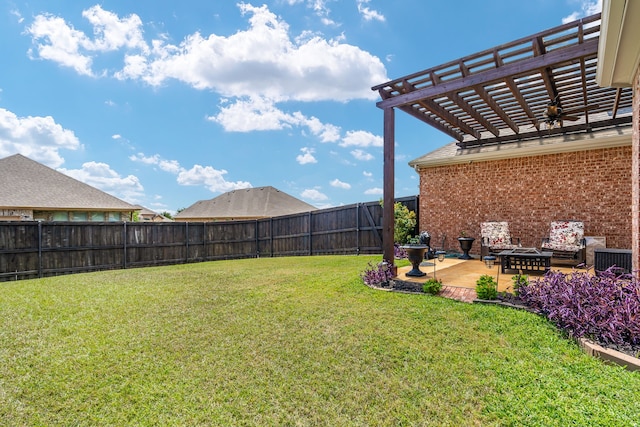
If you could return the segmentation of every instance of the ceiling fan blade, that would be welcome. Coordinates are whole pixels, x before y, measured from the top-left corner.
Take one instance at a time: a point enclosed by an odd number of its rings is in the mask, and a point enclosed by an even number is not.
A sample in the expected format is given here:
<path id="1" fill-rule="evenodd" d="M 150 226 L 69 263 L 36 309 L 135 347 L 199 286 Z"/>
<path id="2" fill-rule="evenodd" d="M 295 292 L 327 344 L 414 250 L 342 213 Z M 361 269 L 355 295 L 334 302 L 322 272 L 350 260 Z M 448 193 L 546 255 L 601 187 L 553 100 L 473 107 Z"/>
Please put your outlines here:
<path id="1" fill-rule="evenodd" d="M 595 104 L 591 105 L 588 105 L 582 108 L 576 108 L 568 110 L 563 111 L 563 114 L 568 114 L 570 115 L 576 113 L 584 113 L 587 111 L 599 108 L 599 104 Z"/>

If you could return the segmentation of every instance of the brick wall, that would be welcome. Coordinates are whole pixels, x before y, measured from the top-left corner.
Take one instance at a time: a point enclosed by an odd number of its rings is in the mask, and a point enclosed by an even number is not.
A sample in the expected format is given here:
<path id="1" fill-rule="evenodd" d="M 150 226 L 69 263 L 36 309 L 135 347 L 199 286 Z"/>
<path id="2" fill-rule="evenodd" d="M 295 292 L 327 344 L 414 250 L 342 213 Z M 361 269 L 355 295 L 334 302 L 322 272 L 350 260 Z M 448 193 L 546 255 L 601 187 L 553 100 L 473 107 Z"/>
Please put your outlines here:
<path id="1" fill-rule="evenodd" d="M 632 146 L 620 147 L 491 161 L 476 162 L 420 169 L 420 230 L 426 230 L 433 234 L 432 242 L 439 246 L 446 233 L 446 249 L 459 250 L 457 239 L 460 230 L 477 239 L 470 253 L 479 255 L 480 223 L 487 220 L 504 220 L 509 222 L 512 235 L 521 238 L 523 246 L 539 247 L 542 237 L 547 236 L 550 222 L 557 219 L 575 219 L 585 221 L 585 236 L 606 236 L 608 247 L 631 248 L 631 224 L 632 187 L 631 178 Z"/>

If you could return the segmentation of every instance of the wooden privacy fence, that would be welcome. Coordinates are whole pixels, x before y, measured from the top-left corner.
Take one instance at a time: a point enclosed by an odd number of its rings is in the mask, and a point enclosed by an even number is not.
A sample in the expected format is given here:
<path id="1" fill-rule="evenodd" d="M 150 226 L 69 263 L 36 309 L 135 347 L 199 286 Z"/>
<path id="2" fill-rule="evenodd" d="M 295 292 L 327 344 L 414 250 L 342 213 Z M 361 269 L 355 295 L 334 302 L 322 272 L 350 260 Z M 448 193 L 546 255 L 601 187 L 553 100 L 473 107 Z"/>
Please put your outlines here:
<path id="1" fill-rule="evenodd" d="M 0 281 L 16 280 L 89 271 L 175 264 L 239 258 L 339 254 L 374 254 L 382 252 L 382 208 L 377 201 L 290 215 L 256 220 L 216 222 L 45 222 L 23 221 L 0 222 Z M 397 199 L 416 213 L 418 208 L 418 196 Z"/>

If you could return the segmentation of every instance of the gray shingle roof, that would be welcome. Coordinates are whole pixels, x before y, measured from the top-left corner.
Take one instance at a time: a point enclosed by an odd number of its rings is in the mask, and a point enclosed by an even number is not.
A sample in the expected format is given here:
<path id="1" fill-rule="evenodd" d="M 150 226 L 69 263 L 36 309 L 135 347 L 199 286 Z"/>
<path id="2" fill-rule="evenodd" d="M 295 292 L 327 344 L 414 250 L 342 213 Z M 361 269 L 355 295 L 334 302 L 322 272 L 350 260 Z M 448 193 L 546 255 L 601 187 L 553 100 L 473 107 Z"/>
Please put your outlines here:
<path id="1" fill-rule="evenodd" d="M 242 189 L 230 191 L 212 199 L 199 201 L 174 216 L 176 220 L 193 219 L 199 219 L 203 220 L 219 218 L 225 219 L 230 218 L 238 219 L 247 218 L 263 218 L 312 211 L 318 209 L 313 206 L 275 188 L 270 186 Z"/>
<path id="2" fill-rule="evenodd" d="M 548 154 L 627 145 L 631 145 L 631 139 L 632 127 L 625 125 L 595 130 L 589 133 L 560 134 L 543 138 L 527 140 L 521 142 L 479 146 L 467 148 L 460 148 L 455 140 L 409 162 L 409 166 L 414 168 L 431 167 L 475 161 L 487 161 Z"/>
<path id="3" fill-rule="evenodd" d="M 65 209 L 117 211 L 132 211 L 136 209 L 134 206 L 117 198 L 19 154 L 0 159 L 0 208 L 54 209 L 52 210 Z"/>

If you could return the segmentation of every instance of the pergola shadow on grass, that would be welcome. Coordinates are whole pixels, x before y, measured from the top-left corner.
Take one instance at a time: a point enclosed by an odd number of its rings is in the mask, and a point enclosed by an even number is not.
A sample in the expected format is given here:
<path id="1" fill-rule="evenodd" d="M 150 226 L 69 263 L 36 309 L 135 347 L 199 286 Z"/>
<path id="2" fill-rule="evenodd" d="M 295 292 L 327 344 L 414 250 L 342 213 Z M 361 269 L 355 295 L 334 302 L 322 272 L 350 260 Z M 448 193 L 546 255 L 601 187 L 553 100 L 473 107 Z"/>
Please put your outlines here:
<path id="1" fill-rule="evenodd" d="M 363 285 L 359 275 L 380 256 L 319 256 L 288 258 L 263 258 L 82 274 L 2 284 L 0 308 L 0 418 L 8 425 L 524 425 L 632 425 L 640 418 L 640 376 L 589 357 L 541 317 L 525 312 L 489 306 L 465 304 L 439 297 L 376 291 Z"/>

